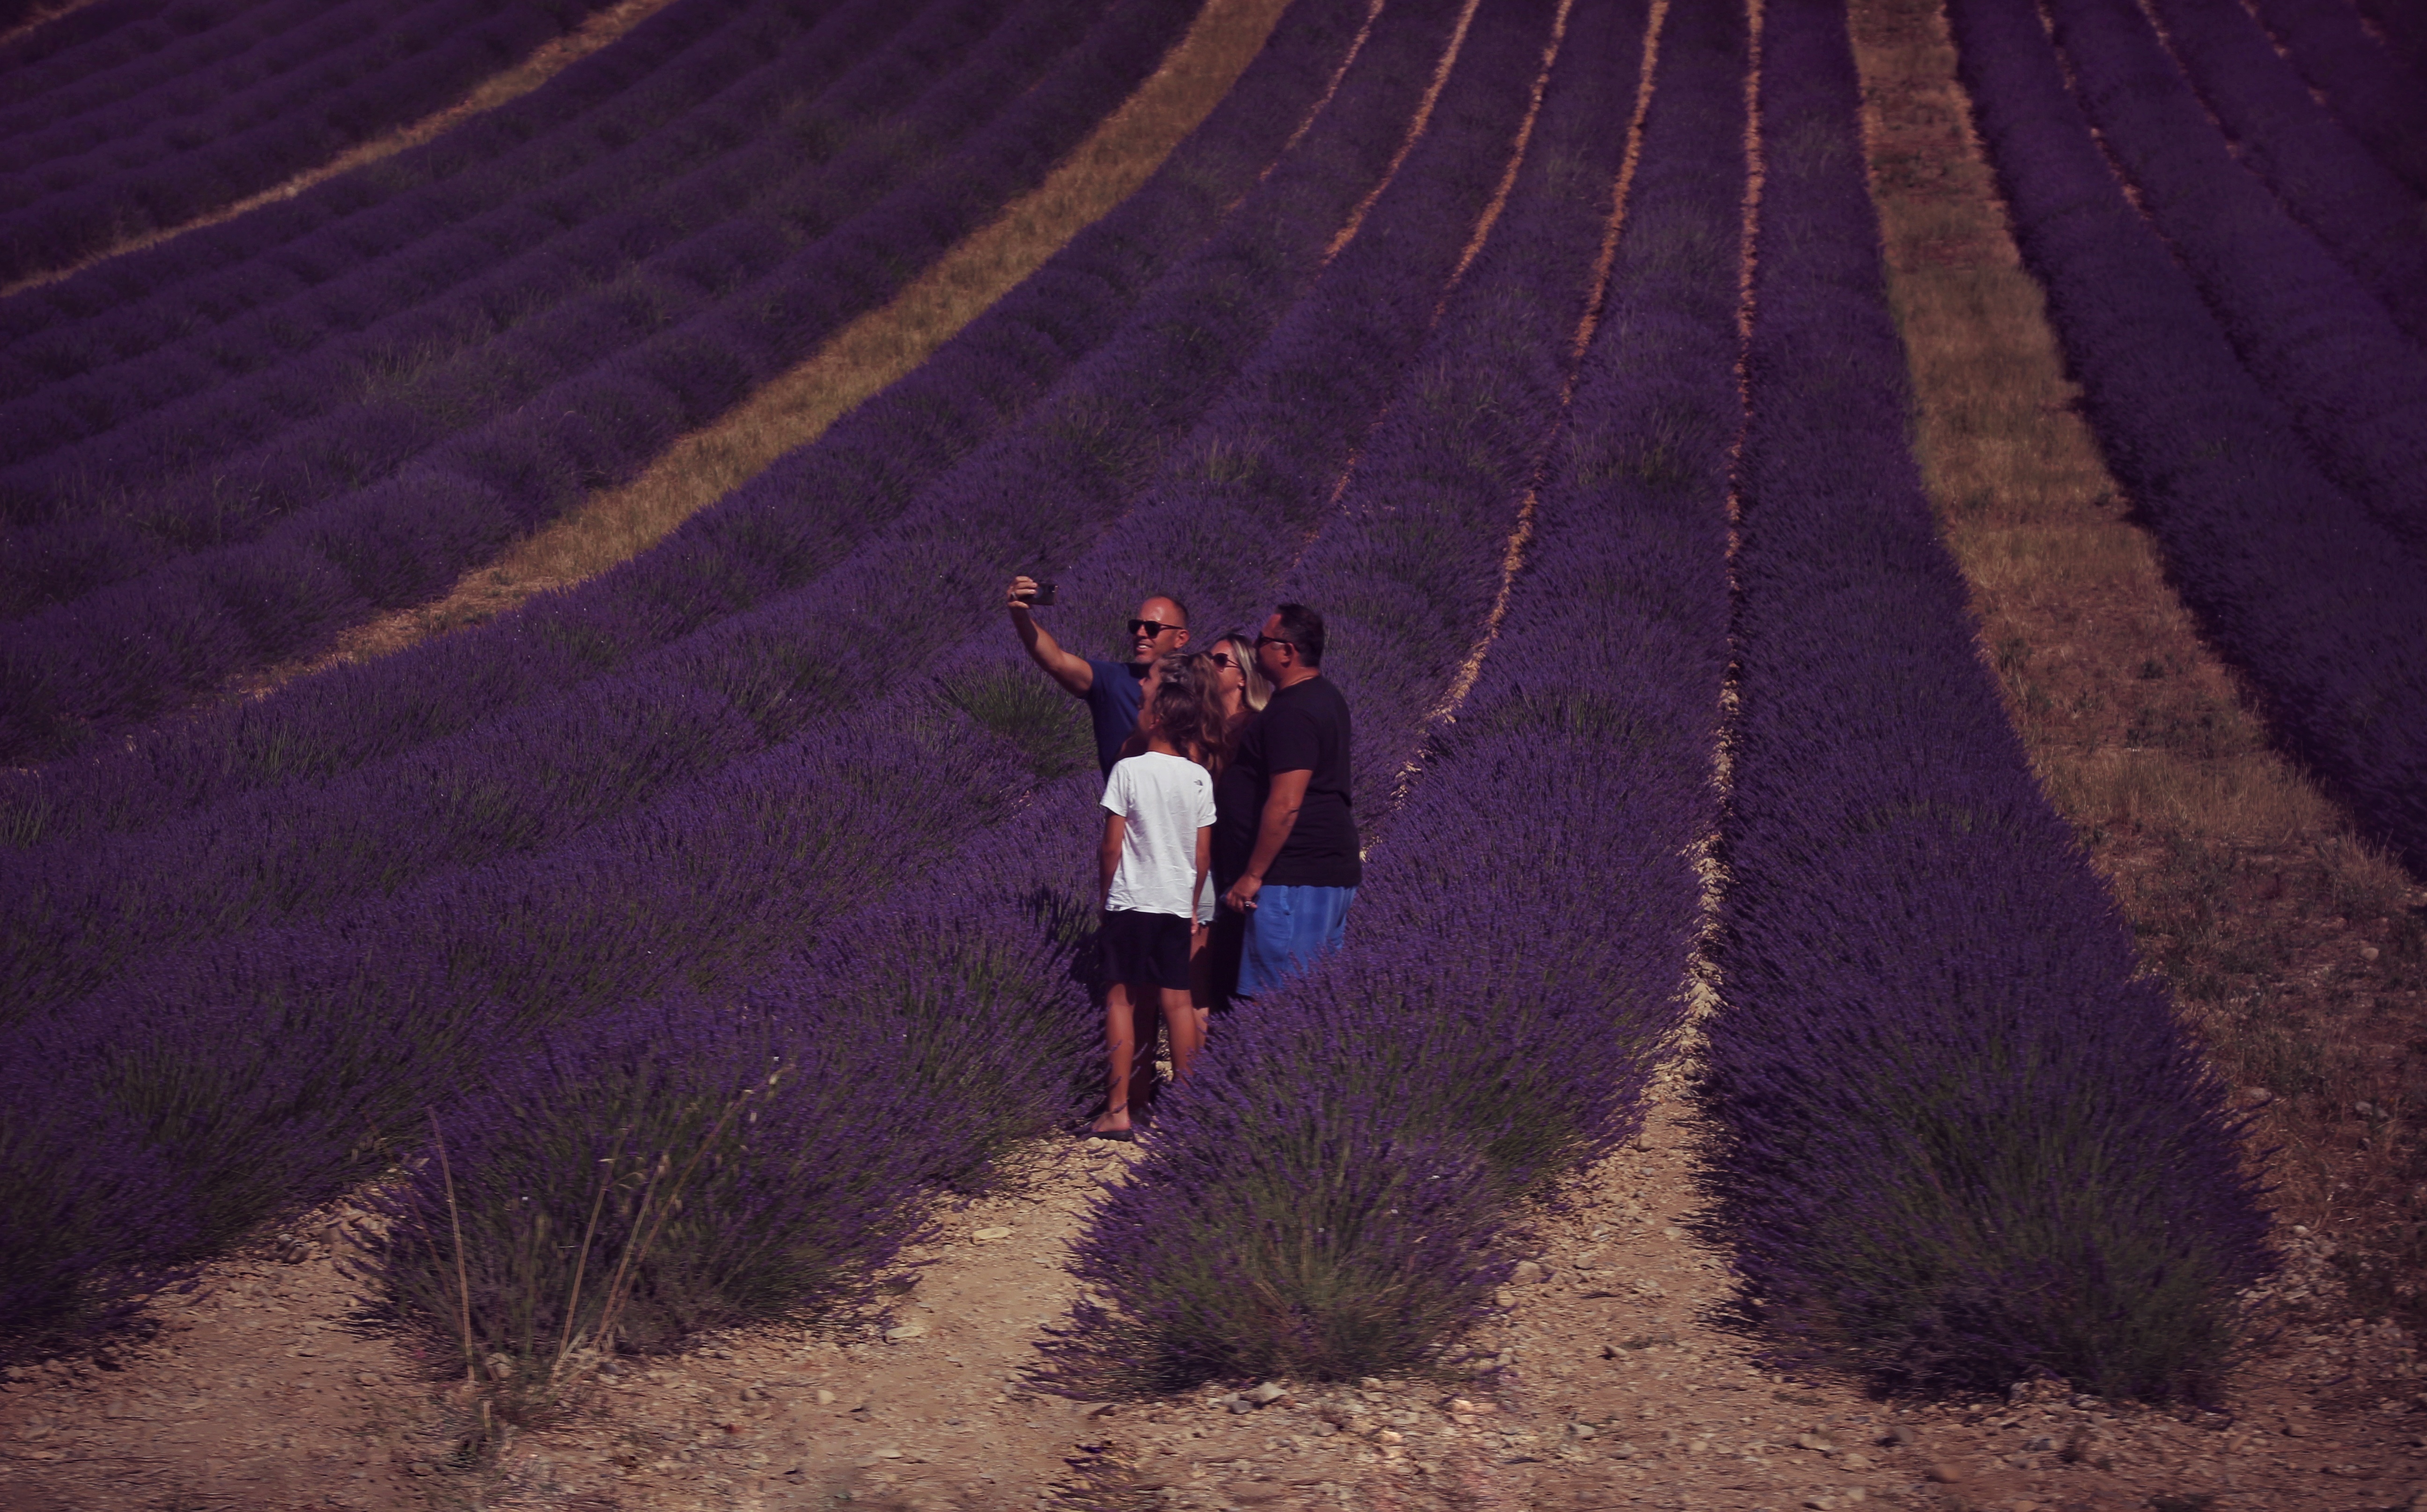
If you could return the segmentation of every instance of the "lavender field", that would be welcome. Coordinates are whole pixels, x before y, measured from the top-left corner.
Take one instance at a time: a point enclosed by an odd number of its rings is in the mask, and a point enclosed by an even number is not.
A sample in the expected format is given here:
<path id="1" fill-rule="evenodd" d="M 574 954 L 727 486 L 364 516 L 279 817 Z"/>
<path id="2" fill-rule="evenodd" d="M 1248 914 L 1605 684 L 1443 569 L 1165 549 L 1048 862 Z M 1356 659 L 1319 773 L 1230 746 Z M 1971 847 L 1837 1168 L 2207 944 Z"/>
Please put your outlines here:
<path id="1" fill-rule="evenodd" d="M 1018 203 L 1118 113 L 1202 19 L 1195 0 L 672 0 L 531 91 L 391 158 L 117 256 L 116 242 L 212 213 L 440 107 L 603 8 L 556 1 L 97 0 L 0 41 L 0 1361 L 75 1355 L 130 1335 L 198 1270 L 340 1198 L 381 1214 L 361 1268 L 383 1320 L 497 1394 L 729 1327 L 860 1315 L 938 1217 L 1091 1115 L 1101 1061 L 1085 716 L 1021 658 L 996 608 L 1012 574 L 1057 579 L 1056 633 L 1090 655 L 1148 593 L 1185 597 L 1201 637 L 1295 599 L 1322 610 L 1357 734 L 1354 803 L 1367 876 L 1338 953 L 1224 1015 L 1058 1262 L 1085 1291 L 1028 1365 L 1034 1388 L 1096 1402 L 1231 1382 L 1472 1374 L 1534 1227 L 1646 1128 L 1655 1079 L 1679 1079 L 1696 1116 L 1697 1235 L 1729 1268 L 1719 1318 L 1772 1364 L 1929 1399 L 2053 1379 L 2099 1397 L 2213 1404 L 2248 1342 L 2247 1294 L 2273 1270 L 2267 1156 L 2019 736 L 1914 450 L 1914 392 L 1888 291 L 1844 0 L 1293 0 L 1229 92 L 1143 184 L 889 386 L 617 566 L 481 624 L 257 688 L 380 616 L 421 604 L 735 413 Z M 1946 0 L 1973 123 L 2100 447 L 2202 637 L 2238 675 L 2278 748 L 2415 877 L 2427 867 L 2427 211 L 2417 26 L 2350 0 Z"/>

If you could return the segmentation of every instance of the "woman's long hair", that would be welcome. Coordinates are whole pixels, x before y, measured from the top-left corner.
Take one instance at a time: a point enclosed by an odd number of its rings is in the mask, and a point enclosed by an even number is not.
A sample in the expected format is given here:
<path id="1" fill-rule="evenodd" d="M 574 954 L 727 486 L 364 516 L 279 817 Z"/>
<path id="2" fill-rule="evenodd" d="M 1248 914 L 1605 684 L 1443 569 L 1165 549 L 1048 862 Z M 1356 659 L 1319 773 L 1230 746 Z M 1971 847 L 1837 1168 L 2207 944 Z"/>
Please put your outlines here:
<path id="1" fill-rule="evenodd" d="M 1179 751 L 1218 775 L 1230 755 L 1230 729 L 1223 711 L 1217 671 L 1205 652 L 1187 652 L 1166 658 L 1144 723 Z"/>
<path id="2" fill-rule="evenodd" d="M 1244 630 L 1232 629 L 1218 638 L 1213 649 L 1230 653 L 1241 672 L 1244 685 L 1242 700 L 1246 712 L 1260 713 L 1265 708 L 1273 691 L 1272 684 L 1262 672 L 1256 657 L 1255 639 Z"/>

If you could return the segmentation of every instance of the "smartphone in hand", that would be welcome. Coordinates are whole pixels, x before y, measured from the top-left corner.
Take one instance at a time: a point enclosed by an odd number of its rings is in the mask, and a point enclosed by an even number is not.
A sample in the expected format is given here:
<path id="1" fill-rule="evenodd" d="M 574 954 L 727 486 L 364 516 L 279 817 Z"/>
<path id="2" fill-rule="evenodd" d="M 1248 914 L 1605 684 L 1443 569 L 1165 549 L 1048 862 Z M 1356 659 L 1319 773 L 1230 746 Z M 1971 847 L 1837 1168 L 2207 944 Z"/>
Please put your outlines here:
<path id="1" fill-rule="evenodd" d="M 1037 583 L 1034 591 L 1025 596 L 1025 601 L 1033 607 L 1051 607 L 1056 603 L 1056 583 L 1050 581 L 1042 581 Z"/>

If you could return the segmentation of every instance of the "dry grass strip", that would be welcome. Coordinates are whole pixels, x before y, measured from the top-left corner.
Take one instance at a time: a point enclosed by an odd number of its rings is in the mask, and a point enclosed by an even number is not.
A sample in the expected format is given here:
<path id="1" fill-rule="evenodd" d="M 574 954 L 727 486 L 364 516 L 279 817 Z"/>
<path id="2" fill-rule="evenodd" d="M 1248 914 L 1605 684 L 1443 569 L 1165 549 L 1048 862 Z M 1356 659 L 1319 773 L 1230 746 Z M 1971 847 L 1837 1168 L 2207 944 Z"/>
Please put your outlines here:
<path id="1" fill-rule="evenodd" d="M 2112 885 L 2151 964 L 2167 976 L 2217 1065 L 2253 1104 L 2266 1102 L 2256 1143 L 2281 1146 L 2272 1163 L 2285 1217 L 2359 1236 L 2427 1211 L 2416 1195 L 2427 1166 L 2399 1119 L 2354 1114 L 2356 1103 L 2391 1113 L 2427 1108 L 2427 1041 L 2412 1040 L 2427 994 L 2427 891 L 2355 836 L 2347 817 L 2273 749 L 2231 671 L 2211 653 L 2168 583 L 2161 554 L 2106 470 L 1980 154 L 1936 0 L 1854 0 L 1874 193 L 1883 219 L 1891 295 L 1915 380 L 1915 444 L 1944 529 L 1968 581 L 1984 644 L 2041 780 Z"/>
<path id="2" fill-rule="evenodd" d="M 1154 73 L 1035 188 L 957 246 L 885 306 L 855 320 L 809 357 L 714 424 L 679 439 L 632 482 L 600 494 L 464 577 L 439 601 L 382 616 L 347 633 L 332 653 L 275 669 L 247 686 L 257 692 L 320 667 L 388 654 L 449 629 L 485 622 L 542 593 L 572 585 L 627 560 L 658 542 L 691 514 L 725 496 L 917 366 L 1077 234 L 1132 193 L 1211 110 L 1262 45 L 1288 0 L 1212 0 Z"/>
<path id="3" fill-rule="evenodd" d="M 497 108 L 540 87 L 573 63 L 616 41 L 672 0 L 622 0 L 621 4 L 591 15 L 578 29 L 543 44 L 519 64 L 481 82 L 461 100 L 416 122 L 350 149 L 325 164 L 225 207 L 171 227 L 155 229 L 128 238 L 72 265 L 39 273 L 0 287 L 0 298 L 62 280 L 96 263 L 161 243 L 182 234 L 226 221 L 260 206 L 291 198 L 333 177 L 421 145 L 474 115 Z M 51 12 L 52 18 L 74 7 L 68 5 Z"/>

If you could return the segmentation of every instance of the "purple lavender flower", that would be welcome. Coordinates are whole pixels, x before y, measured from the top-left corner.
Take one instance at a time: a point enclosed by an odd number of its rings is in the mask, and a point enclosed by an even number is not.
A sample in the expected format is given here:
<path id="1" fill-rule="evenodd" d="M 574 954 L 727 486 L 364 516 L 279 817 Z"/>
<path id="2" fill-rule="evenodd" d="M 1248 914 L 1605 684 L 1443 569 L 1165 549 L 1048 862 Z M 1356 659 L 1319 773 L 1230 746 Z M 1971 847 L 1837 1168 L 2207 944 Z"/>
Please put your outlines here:
<path id="1" fill-rule="evenodd" d="M 1737 1311 L 1787 1357 L 1817 1357 L 1905 1390 L 1978 1390 L 2048 1372 L 2102 1394 L 2206 1397 L 2215 1390 L 2240 1322 L 2234 1294 L 2269 1267 L 2260 1211 L 2219 1085 L 2177 1027 L 2164 991 L 2139 972 L 2126 925 L 2036 783 L 1977 650 L 1963 581 L 1941 542 L 1906 443 L 1905 358 L 1887 305 L 1860 138 L 1858 83 L 1839 4 L 1789 0 L 1766 11 L 1760 105 L 1767 165 L 1755 260 L 1735 634 L 1739 704 L 1721 856 L 1728 879 L 1715 956 L 1724 1005 L 1709 1023 L 1701 1097 L 1716 1131 L 1702 1183 L 1715 1203 L 1702 1227 L 1734 1250 Z"/>

